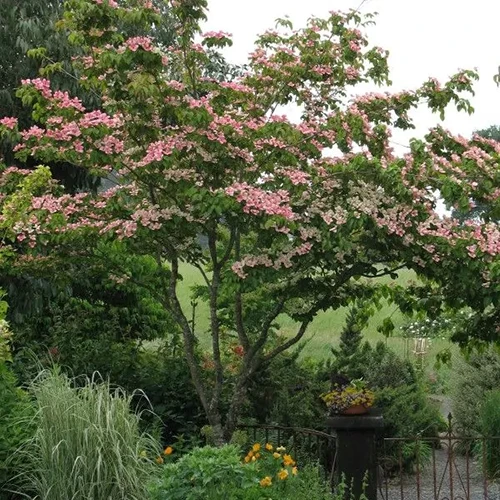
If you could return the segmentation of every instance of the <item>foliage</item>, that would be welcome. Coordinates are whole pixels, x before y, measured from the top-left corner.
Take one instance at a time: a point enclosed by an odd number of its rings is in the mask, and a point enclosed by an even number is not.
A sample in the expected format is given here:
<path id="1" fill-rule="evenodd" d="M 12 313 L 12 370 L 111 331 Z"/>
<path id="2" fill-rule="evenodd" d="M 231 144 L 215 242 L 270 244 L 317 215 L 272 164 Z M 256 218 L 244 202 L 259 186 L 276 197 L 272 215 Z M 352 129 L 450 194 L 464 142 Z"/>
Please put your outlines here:
<path id="1" fill-rule="evenodd" d="M 310 428 L 316 428 L 324 417 L 324 406 L 318 396 L 328 388 L 327 378 L 323 377 L 323 369 L 321 365 L 311 359 L 299 359 L 300 351 L 292 353 L 284 353 L 278 357 L 272 365 L 265 366 L 257 372 L 248 387 L 247 400 L 243 413 L 244 418 L 249 418 L 258 423 L 274 424 L 284 426 Z"/>
<path id="2" fill-rule="evenodd" d="M 185 447 L 190 448 L 196 441 L 196 435 L 201 439 L 199 431 L 206 422 L 206 416 L 202 408 L 191 380 L 189 371 L 186 361 L 180 356 L 174 356 L 168 350 L 160 348 L 153 350 L 149 349 L 143 350 L 131 362 L 124 358 L 121 370 L 111 378 L 116 384 L 120 384 L 130 392 L 136 389 L 140 389 L 144 396 L 139 393 L 134 400 L 136 406 L 144 410 L 140 419 L 151 428 L 159 419 L 162 424 L 162 439 L 168 443 L 176 442 L 176 450 Z"/>
<path id="3" fill-rule="evenodd" d="M 366 361 L 362 375 L 368 386 L 374 389 L 382 389 L 387 387 L 410 386 L 415 386 L 418 382 L 417 375 L 413 366 L 409 360 L 401 358 L 383 342 L 379 342 L 373 349 L 369 344 L 365 344 L 363 350 L 363 356 Z"/>
<path id="4" fill-rule="evenodd" d="M 402 335 L 409 338 L 422 338 L 435 339 L 440 338 L 444 340 L 449 339 L 461 331 L 467 318 L 472 316 L 472 312 L 465 310 L 445 313 L 434 319 L 426 318 L 413 321 L 407 323 L 401 327 Z"/>
<path id="5" fill-rule="evenodd" d="M 345 323 L 340 336 L 340 344 L 338 349 L 331 349 L 335 359 L 331 367 L 332 372 L 344 375 L 350 379 L 356 379 L 360 377 L 360 372 L 363 368 L 365 359 L 361 352 L 361 346 L 363 338 L 362 331 L 362 327 L 366 324 L 367 316 L 366 312 L 359 307 L 352 307 L 347 315 Z"/>
<path id="6" fill-rule="evenodd" d="M 454 376 L 451 384 L 452 412 L 459 432 L 469 435 L 478 435 L 481 431 L 481 421 L 478 417 L 481 413 L 481 409 L 488 393 L 500 387 L 500 356 L 496 348 L 492 346 L 481 351 L 474 351 L 468 357 L 458 360 L 454 368 Z"/>
<path id="7" fill-rule="evenodd" d="M 444 429 L 444 424 L 438 408 L 432 405 L 429 401 L 426 393 L 410 361 L 402 359 L 381 341 L 373 348 L 366 342 L 359 350 L 359 355 L 354 357 L 355 366 L 359 366 L 359 358 L 363 361 L 359 374 L 365 382 L 375 392 L 375 406 L 381 410 L 384 417 L 384 436 L 393 438 L 414 436 L 429 437 L 437 437 L 439 432 Z M 392 442 L 385 442 L 382 459 L 388 474 L 399 466 L 399 460 L 400 452 L 403 459 L 403 465 L 406 470 L 411 470 L 418 459 L 422 465 L 430 455 L 430 449 L 425 443 L 411 444 Z"/>
<path id="8" fill-rule="evenodd" d="M 479 417 L 482 436 L 488 437 L 480 443 L 485 449 L 481 450 L 480 456 L 483 457 L 486 473 L 490 479 L 497 479 L 500 475 L 500 440 L 491 438 L 500 436 L 500 390 L 496 389 L 487 393 L 481 408 Z"/>
<path id="9" fill-rule="evenodd" d="M 384 434 L 388 437 L 437 437 L 439 433 L 445 430 L 446 426 L 440 414 L 439 408 L 429 402 L 427 395 L 421 386 L 417 384 L 411 385 L 401 385 L 394 387 L 387 387 L 376 392 L 376 407 L 381 408 L 384 416 Z M 413 443 L 386 442 L 383 453 L 386 470 L 390 471 L 399 467 L 400 447 L 403 460 L 403 468 L 408 471 L 412 470 L 417 459 L 422 466 L 430 456 L 429 444 L 421 442 L 417 445 Z"/>
<path id="10" fill-rule="evenodd" d="M 37 429 L 34 437 L 25 447 L 22 454 L 24 465 L 22 469 L 23 488 L 26 493 L 32 494 L 38 498 L 60 500 L 71 498 L 82 500 L 92 498 L 96 500 L 131 499 L 143 500 L 146 496 L 145 485 L 154 465 L 152 460 L 157 454 L 158 445 L 150 438 L 139 433 L 138 427 L 139 417 L 131 412 L 131 397 L 105 383 L 99 383 L 88 378 L 84 387 L 76 388 L 72 386 L 71 380 L 57 371 L 41 373 L 31 389 L 37 405 Z"/>
<path id="11" fill-rule="evenodd" d="M 500 211 L 495 211 L 490 202 L 477 202 L 471 200 L 470 205 L 465 209 L 454 208 L 451 215 L 462 223 L 468 220 L 488 220 L 492 218 L 498 221 L 500 218 Z M 500 143 L 500 126 L 491 126 L 485 129 L 475 131 L 473 135 Z"/>
<path id="12" fill-rule="evenodd" d="M 153 3 L 143 0 L 114 1 L 68 0 L 61 26 L 81 53 L 72 61 L 82 90 L 99 94 L 102 108 L 91 110 L 72 94 L 57 91 L 47 78 L 25 80 L 17 93 L 41 126 L 22 131 L 15 117 L 0 118 L 0 132 L 19 144 L 15 153 L 20 162 L 34 156 L 39 162 L 70 162 L 104 178 L 114 171 L 116 185 L 102 192 L 64 195 L 50 183 L 44 195 L 33 195 L 6 238 L 49 267 L 68 258 L 88 263 L 98 259 L 95 249 L 120 240 L 128 255 L 148 257 L 153 272 L 132 275 L 133 280 L 151 292 L 172 316 L 182 333 L 185 355 L 195 387 L 218 443 L 229 440 L 241 414 L 250 379 L 264 366 L 302 339 L 317 312 L 341 307 L 358 298 L 393 301 L 406 312 L 416 309 L 440 309 L 444 300 L 456 308 L 468 305 L 481 312 L 500 301 L 497 223 L 461 225 L 436 213 L 435 189 L 448 205 L 468 206 L 470 199 L 497 204 L 496 143 L 479 137 L 467 142 L 440 128 L 433 129 L 423 140 L 412 140 L 407 156 L 396 158 L 389 143 L 392 128 L 407 129 L 413 127 L 409 112 L 424 102 L 442 116 L 449 103 L 470 113 L 473 109 L 465 97 L 477 76 L 473 71 L 461 71 L 443 85 L 431 78 L 415 91 L 392 94 L 370 94 L 347 99 L 352 87 L 360 83 L 389 84 L 387 52 L 371 46 L 362 31 L 372 21 L 355 11 L 344 14 L 332 11 L 326 19 L 311 18 L 305 28 L 295 31 L 287 20 L 280 21 L 278 29 L 259 36 L 246 72 L 229 81 L 209 77 L 210 52 L 232 43 L 223 32 L 205 33 L 197 44 L 201 21 L 206 20 L 206 0 L 172 1 L 177 35 L 168 53 L 147 35 L 161 19 Z M 199 335 L 178 298 L 181 261 L 197 268 L 203 281 L 193 295 L 209 303 L 211 356 L 199 356 Z M 428 280 L 405 290 L 379 282 L 380 275 L 396 278 L 398 269 L 409 268 Z M 105 254 L 106 270 L 120 280 L 132 278 L 122 260 Z M 241 360 L 229 369 L 223 339 L 230 332 L 237 340 Z M 278 336 L 280 314 L 298 322 L 297 332 L 288 339 Z M 298 124 L 276 114 L 280 106 L 289 104 L 299 105 L 302 113 Z M 382 330 L 389 334 L 395 325 L 387 318 Z M 7 182 L 13 172 L 2 173 L 0 184 Z M 340 150 L 341 156 L 327 157 L 328 150 Z M 146 35 L 129 36 L 130 28 Z"/>
<path id="13" fill-rule="evenodd" d="M 10 355 L 8 343 L 8 334 L 6 325 L 0 320 L 0 446 L 0 499 L 10 499 L 8 491 L 15 487 L 17 474 L 22 461 L 18 449 L 28 441 L 34 431 L 31 421 L 34 411 L 27 394 L 18 387 L 17 380 L 8 363 Z"/>
<path id="14" fill-rule="evenodd" d="M 311 498 L 317 499 L 334 500 L 327 486 L 319 477 L 317 469 L 311 466 L 299 470 L 296 475 L 293 473 L 292 458 L 259 445 L 255 445 L 248 460 L 242 461 L 239 449 L 233 445 L 227 445 L 220 448 L 209 447 L 197 448 L 173 464 L 165 466 L 159 478 L 151 484 L 151 499 L 156 500 L 216 500 L 222 497 L 234 500 L 294 499 L 303 500 Z M 275 459 L 272 453 L 276 453 L 281 456 Z M 259 458 L 252 459 L 258 454 Z"/>

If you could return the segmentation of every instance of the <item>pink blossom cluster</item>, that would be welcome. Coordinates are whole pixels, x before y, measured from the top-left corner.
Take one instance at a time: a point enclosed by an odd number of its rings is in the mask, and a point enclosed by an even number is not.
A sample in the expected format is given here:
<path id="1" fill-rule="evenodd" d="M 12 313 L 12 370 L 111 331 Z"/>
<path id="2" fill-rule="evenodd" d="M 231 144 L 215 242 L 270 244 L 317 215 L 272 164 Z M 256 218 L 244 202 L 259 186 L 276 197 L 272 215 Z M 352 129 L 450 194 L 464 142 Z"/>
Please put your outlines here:
<path id="1" fill-rule="evenodd" d="M 28 130 L 21 131 L 21 137 L 25 140 L 27 140 L 33 137 L 34 138 L 39 139 L 43 137 L 45 133 L 45 131 L 41 128 L 36 125 L 31 126 Z"/>
<path id="2" fill-rule="evenodd" d="M 105 113 L 99 110 L 95 110 L 87 113 L 85 113 L 83 117 L 79 119 L 79 125 L 83 128 L 88 128 L 103 125 L 110 128 L 116 128 L 122 125 L 122 119 L 118 116 L 112 117 Z"/>
<path id="3" fill-rule="evenodd" d="M 50 82 L 48 79 L 40 78 L 34 79 L 27 79 L 21 80 L 22 85 L 33 85 L 41 94 L 44 98 L 49 99 L 52 97 L 52 92 L 50 86 Z"/>
<path id="4" fill-rule="evenodd" d="M 359 52 L 361 49 L 359 45 L 356 41 L 352 40 L 349 43 L 349 47 L 352 51 L 357 52 Z"/>
<path id="5" fill-rule="evenodd" d="M 308 184 L 310 179 L 310 175 L 306 172 L 297 169 L 287 168 L 278 169 L 278 173 L 288 178 L 292 183 L 294 185 Z"/>
<path id="6" fill-rule="evenodd" d="M 244 84 L 233 81 L 229 82 L 222 82 L 218 85 L 223 88 L 227 88 L 238 92 L 247 93 L 252 93 L 253 89 L 249 86 Z"/>
<path id="7" fill-rule="evenodd" d="M 68 92 L 64 91 L 58 91 L 54 91 L 53 98 L 58 101 L 57 106 L 60 108 L 74 109 L 81 112 L 86 111 L 80 99 L 76 97 L 72 98 L 69 96 Z"/>
<path id="8" fill-rule="evenodd" d="M 106 154 L 110 155 L 111 154 L 116 153 L 116 154 L 124 152 L 124 144 L 123 140 L 117 138 L 111 135 L 108 135 L 102 139 L 98 145 L 98 149 Z"/>
<path id="9" fill-rule="evenodd" d="M 232 270 L 236 275 L 242 279 L 245 279 L 248 275 L 247 269 L 251 268 L 262 267 L 273 268 L 278 270 L 282 267 L 289 268 L 293 266 L 292 258 L 305 255 L 310 252 L 313 246 L 312 242 L 304 242 L 297 246 L 282 252 L 274 258 L 269 255 L 264 254 L 256 256 L 257 255 L 248 255 L 244 257 L 239 261 L 235 262 L 232 266 Z"/>
<path id="10" fill-rule="evenodd" d="M 145 166 L 153 162 L 159 162 L 166 156 L 170 156 L 175 149 L 180 150 L 187 148 L 188 149 L 195 145 L 194 143 L 185 139 L 181 134 L 169 137 L 165 140 L 153 142 L 148 146 L 146 155 L 139 164 L 139 166 Z"/>
<path id="11" fill-rule="evenodd" d="M 290 220 L 294 220 L 295 216 L 289 204 L 289 195 L 288 191 L 280 189 L 275 192 L 267 191 L 257 187 L 252 186 L 246 183 L 236 183 L 225 189 L 225 193 L 229 196 L 235 197 L 238 202 L 244 204 L 243 212 L 256 215 L 262 213 L 269 215 L 278 215 Z"/>
<path id="12" fill-rule="evenodd" d="M 118 8 L 118 3 L 114 0 L 94 0 L 95 3 L 100 5 L 101 4 L 108 5 L 113 8 Z"/>
<path id="13" fill-rule="evenodd" d="M 60 141 L 70 141 L 73 137 L 77 137 L 81 136 L 81 131 L 79 125 L 75 122 L 70 122 L 65 124 L 59 129 L 51 129 L 47 130 L 45 134 L 47 138 L 54 139 Z"/>
<path id="14" fill-rule="evenodd" d="M 139 37 L 133 37 L 128 39 L 124 42 L 123 47 L 128 49 L 134 52 L 141 48 L 145 51 L 152 52 L 155 48 L 150 37 L 144 36 Z"/>
<path id="15" fill-rule="evenodd" d="M 18 123 L 18 119 L 14 117 L 5 117 L 0 119 L 0 125 L 4 126 L 9 129 L 13 130 L 17 125 Z"/>
<path id="16" fill-rule="evenodd" d="M 232 37 L 232 34 L 222 31 L 210 31 L 203 34 L 202 35 L 203 38 L 214 38 L 219 40 Z"/>
<path id="17" fill-rule="evenodd" d="M 358 78 L 359 76 L 359 70 L 352 66 L 349 66 L 345 68 L 345 73 L 348 80 L 354 80 Z"/>

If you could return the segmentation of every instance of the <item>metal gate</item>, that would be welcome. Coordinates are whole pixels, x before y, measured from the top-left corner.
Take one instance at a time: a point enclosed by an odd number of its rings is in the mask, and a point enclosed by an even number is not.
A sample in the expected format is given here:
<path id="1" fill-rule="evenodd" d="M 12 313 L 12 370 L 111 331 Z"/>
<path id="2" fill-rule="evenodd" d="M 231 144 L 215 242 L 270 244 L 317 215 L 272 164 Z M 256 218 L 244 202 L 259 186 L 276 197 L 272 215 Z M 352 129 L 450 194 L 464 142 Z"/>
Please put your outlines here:
<path id="1" fill-rule="evenodd" d="M 380 500 L 500 500 L 500 437 L 471 436 L 467 429 L 456 429 L 450 413 L 446 431 L 435 438 L 428 438 L 417 436 L 409 438 L 384 438 L 379 447 L 379 492 L 378 496 Z"/>

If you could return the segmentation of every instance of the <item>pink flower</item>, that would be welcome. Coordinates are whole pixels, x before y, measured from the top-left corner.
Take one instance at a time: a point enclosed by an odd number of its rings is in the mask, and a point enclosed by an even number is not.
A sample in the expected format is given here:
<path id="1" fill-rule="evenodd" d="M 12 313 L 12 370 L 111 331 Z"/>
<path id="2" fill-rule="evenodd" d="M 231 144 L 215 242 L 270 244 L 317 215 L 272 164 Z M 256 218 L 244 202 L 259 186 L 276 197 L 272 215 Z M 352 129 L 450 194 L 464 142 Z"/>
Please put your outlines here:
<path id="1" fill-rule="evenodd" d="M 215 38 L 219 40 L 226 38 L 231 38 L 232 34 L 221 31 L 215 32 L 216 31 L 212 31 L 202 34 L 203 38 Z"/>
<path id="2" fill-rule="evenodd" d="M 9 129 L 13 129 L 17 126 L 18 122 L 17 118 L 13 117 L 5 117 L 1 119 L 0 120 L 0 125 L 2 125 Z"/>
<path id="3" fill-rule="evenodd" d="M 153 52 L 154 48 L 151 38 L 146 36 L 140 37 L 134 37 L 130 38 L 124 42 L 124 46 L 130 50 L 134 52 L 141 48 L 145 51 Z"/>
<path id="4" fill-rule="evenodd" d="M 350 41 L 349 43 L 349 47 L 352 51 L 357 52 L 361 51 L 360 50 L 360 47 L 356 41 Z"/>
<path id="5" fill-rule="evenodd" d="M 345 73 L 348 80 L 355 80 L 359 75 L 359 71 L 355 68 L 351 66 L 350 66 L 345 69 Z"/>

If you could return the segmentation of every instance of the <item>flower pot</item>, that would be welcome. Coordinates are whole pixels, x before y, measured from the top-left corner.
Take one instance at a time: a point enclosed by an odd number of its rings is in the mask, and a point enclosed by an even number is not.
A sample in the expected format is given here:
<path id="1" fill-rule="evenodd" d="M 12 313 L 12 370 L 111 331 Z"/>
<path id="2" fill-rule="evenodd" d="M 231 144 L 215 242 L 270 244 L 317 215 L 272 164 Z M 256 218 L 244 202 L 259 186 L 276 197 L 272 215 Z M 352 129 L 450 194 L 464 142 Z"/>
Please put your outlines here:
<path id="1" fill-rule="evenodd" d="M 368 408 L 365 406 L 360 404 L 358 405 L 352 406 L 348 408 L 343 411 L 342 412 L 343 415 L 360 415 L 365 414 L 368 412 Z"/>

